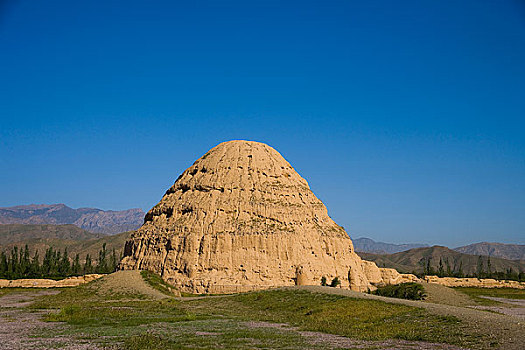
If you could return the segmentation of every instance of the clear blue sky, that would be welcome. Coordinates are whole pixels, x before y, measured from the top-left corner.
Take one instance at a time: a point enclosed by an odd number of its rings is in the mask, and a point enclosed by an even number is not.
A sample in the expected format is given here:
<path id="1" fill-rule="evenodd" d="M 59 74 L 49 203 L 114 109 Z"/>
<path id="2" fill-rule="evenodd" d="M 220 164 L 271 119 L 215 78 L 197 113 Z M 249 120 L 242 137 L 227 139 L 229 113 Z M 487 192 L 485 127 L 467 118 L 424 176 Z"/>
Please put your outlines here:
<path id="1" fill-rule="evenodd" d="M 388 242 L 419 242 L 452 246 L 487 240 L 525 244 L 525 2 L 518 0 L 484 1 L 211 1 L 2 1 L 0 7 L 0 206 L 36 203 L 65 203 L 73 207 L 89 206 L 106 209 L 151 208 L 182 171 L 214 145 L 230 139 L 260 140 L 278 149 L 309 183 L 314 192 L 327 205 L 330 215 L 354 237 L 365 236 Z"/>

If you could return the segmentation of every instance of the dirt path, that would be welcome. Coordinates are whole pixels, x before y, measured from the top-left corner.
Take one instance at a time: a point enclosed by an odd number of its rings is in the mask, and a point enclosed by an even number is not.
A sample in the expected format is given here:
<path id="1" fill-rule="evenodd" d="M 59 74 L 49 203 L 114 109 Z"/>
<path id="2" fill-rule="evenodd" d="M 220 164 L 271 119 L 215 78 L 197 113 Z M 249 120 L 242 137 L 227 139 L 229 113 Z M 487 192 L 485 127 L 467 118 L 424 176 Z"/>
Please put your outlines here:
<path id="1" fill-rule="evenodd" d="M 485 296 L 481 296 L 479 297 L 491 300 L 496 301 L 507 306 L 474 306 L 474 308 L 484 310 L 488 310 L 496 312 L 521 318 L 525 322 L 525 299 L 511 299 L 495 297 Z"/>
<path id="2" fill-rule="evenodd" d="M 361 293 L 339 288 L 335 288 L 316 286 L 301 286 L 296 288 L 313 292 L 333 294 L 365 299 L 379 300 L 392 303 L 424 308 L 435 314 L 455 316 L 466 323 L 474 332 L 486 335 L 491 339 L 499 341 L 501 349 L 508 349 L 523 350 L 525 342 L 525 322 L 521 318 L 510 315 L 504 315 L 473 309 L 469 307 L 464 307 L 424 302 L 390 298 Z"/>
<path id="3" fill-rule="evenodd" d="M 430 303 L 440 304 L 465 307 L 475 305 L 475 303 L 470 297 L 451 288 L 437 284 L 433 283 L 429 283 L 423 282 L 422 284 L 424 287 L 427 294 L 427 298 L 423 301 Z"/>
<path id="4" fill-rule="evenodd" d="M 41 320 L 42 316 L 49 311 L 31 310 L 27 308 L 37 297 L 54 294 L 58 294 L 59 290 L 28 290 L 26 291 L 17 291 L 9 293 L 0 297 L 0 350 L 19 350 L 32 349 L 36 350 L 62 347 L 75 350 L 92 350 L 99 349 L 97 346 L 68 337 L 40 337 L 35 335 L 42 335 L 51 330 L 55 330 L 64 326 L 56 323 L 48 323 Z"/>

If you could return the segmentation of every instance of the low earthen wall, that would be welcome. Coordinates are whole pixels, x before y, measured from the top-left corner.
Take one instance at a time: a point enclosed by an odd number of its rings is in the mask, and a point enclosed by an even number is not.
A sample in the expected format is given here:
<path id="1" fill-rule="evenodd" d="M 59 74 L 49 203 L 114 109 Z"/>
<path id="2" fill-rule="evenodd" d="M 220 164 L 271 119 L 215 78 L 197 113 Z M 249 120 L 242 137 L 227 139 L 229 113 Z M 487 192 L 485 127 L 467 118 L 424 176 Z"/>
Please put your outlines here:
<path id="1" fill-rule="evenodd" d="M 443 285 L 449 287 L 472 287 L 495 288 L 510 288 L 525 289 L 525 282 L 521 282 L 508 280 L 482 279 L 474 278 L 463 278 L 445 277 L 431 276 L 427 276 L 423 279 L 429 283 L 433 283 Z"/>
<path id="2" fill-rule="evenodd" d="M 51 288 L 70 287 L 74 287 L 83 284 L 87 283 L 100 278 L 104 276 L 103 274 L 87 274 L 89 275 L 71 277 L 60 280 L 42 279 L 24 279 L 10 280 L 0 279 L 0 288 Z"/>

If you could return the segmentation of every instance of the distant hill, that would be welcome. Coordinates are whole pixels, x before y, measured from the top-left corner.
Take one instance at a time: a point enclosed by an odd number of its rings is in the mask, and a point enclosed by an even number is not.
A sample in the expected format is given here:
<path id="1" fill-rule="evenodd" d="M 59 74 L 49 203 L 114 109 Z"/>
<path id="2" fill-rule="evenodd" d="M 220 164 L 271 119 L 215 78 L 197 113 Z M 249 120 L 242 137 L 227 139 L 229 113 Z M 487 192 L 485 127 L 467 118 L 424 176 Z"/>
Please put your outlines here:
<path id="1" fill-rule="evenodd" d="M 94 208 L 85 208 L 73 209 L 63 204 L 41 205 L 32 204 L 12 207 L 8 207 L 0 208 L 0 224 L 51 224 L 55 225 L 72 224 L 90 232 L 110 234 L 114 234 L 137 229 L 142 225 L 145 213 L 139 208 L 120 211 L 106 211 Z"/>
<path id="2" fill-rule="evenodd" d="M 503 258 L 513 260 L 525 260 L 525 245 L 510 244 L 496 243 L 482 242 L 456 248 L 454 250 L 462 253 L 474 255 L 480 255 Z"/>
<path id="3" fill-rule="evenodd" d="M 102 247 L 105 242 L 109 251 L 115 249 L 118 255 L 123 251 L 125 242 L 131 232 L 125 232 L 114 235 L 108 235 L 93 233 L 83 230 L 73 225 L 26 225 L 14 224 L 12 225 L 0 225 L 0 251 L 9 252 L 14 246 L 23 247 L 27 244 L 31 255 L 37 250 L 41 258 L 49 247 L 63 251 L 66 247 L 71 258 L 78 253 L 81 259 L 85 259 L 86 254 L 90 254 L 96 260 L 98 252 Z"/>
<path id="4" fill-rule="evenodd" d="M 422 244 L 393 244 L 381 242 L 377 242 L 371 239 L 367 238 L 359 238 L 355 239 L 352 239 L 354 246 L 356 252 L 365 252 L 383 254 L 391 254 L 408 250 L 415 248 L 424 247 L 428 247 L 428 245 Z"/>
<path id="5" fill-rule="evenodd" d="M 0 246 L 5 246 L 13 243 L 44 240 L 51 240 L 55 239 L 67 241 L 76 241 L 96 239 L 106 236 L 105 234 L 97 233 L 92 233 L 72 225 L 34 225 L 12 224 L 8 224 L 4 225 L 0 225 Z"/>
<path id="6" fill-rule="evenodd" d="M 451 269 L 458 269 L 461 264 L 462 271 L 467 274 L 474 274 L 477 270 L 478 256 L 461 253 L 442 246 L 433 246 L 431 247 L 418 248 L 393 254 L 382 254 L 366 253 L 362 252 L 358 253 L 363 259 L 373 261 L 380 267 L 387 267 L 396 268 L 398 271 L 406 273 L 415 272 L 421 273 L 428 258 L 430 258 L 432 267 L 437 271 L 440 259 L 444 262 L 448 259 Z M 525 261 L 515 260 L 509 260 L 493 257 L 491 257 L 492 272 L 505 271 L 510 267 L 515 271 L 525 271 Z M 483 258 L 484 268 L 486 269 L 487 260 Z"/>

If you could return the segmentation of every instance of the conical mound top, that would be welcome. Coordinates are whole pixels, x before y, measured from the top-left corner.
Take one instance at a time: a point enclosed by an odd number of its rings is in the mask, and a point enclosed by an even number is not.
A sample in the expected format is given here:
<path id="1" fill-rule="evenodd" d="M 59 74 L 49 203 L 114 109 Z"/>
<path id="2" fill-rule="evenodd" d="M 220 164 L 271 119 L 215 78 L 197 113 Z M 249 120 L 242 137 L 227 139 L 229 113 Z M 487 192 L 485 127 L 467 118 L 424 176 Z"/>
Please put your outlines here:
<path id="1" fill-rule="evenodd" d="M 294 227 L 296 222 L 308 222 L 315 225 L 319 234 L 339 234 L 347 237 L 346 233 L 328 217 L 325 206 L 311 191 L 308 184 L 276 150 L 265 144 L 258 142 L 237 140 L 222 143 L 213 148 L 182 173 L 171 188 L 166 193 L 158 205 L 151 209 L 146 216 L 146 226 L 152 224 L 180 234 L 194 233 L 201 234 L 215 234 L 219 232 L 226 232 L 238 234 L 273 233 L 279 232 L 290 233 L 297 233 Z"/>
<path id="2" fill-rule="evenodd" d="M 339 277 L 343 284 L 359 290 L 369 288 L 369 279 L 364 274 L 366 264 L 354 253 L 352 243 L 346 232 L 329 217 L 325 206 L 312 192 L 307 183 L 275 149 L 262 143 L 249 141 L 228 141 L 214 147 L 180 175 L 172 187 L 167 190 L 161 201 L 147 213 L 144 224 L 127 242 L 121 267 L 125 269 L 147 269 L 161 274 L 164 279 L 186 291 L 201 292 L 229 292 L 264 288 L 272 286 L 309 283 L 320 280 L 322 276 L 329 278 Z M 372 264 L 378 279 L 379 270 Z"/>
<path id="3" fill-rule="evenodd" d="M 235 140 L 222 143 L 212 149 L 199 159 L 188 169 L 184 172 L 179 180 L 192 182 L 209 181 L 226 186 L 241 187 L 255 187 L 259 183 L 268 182 L 269 178 L 281 178 L 280 181 L 289 185 L 294 183 L 300 186 L 308 186 L 307 182 L 304 180 L 282 156 L 279 152 L 267 145 L 259 142 Z M 186 177 L 190 174 L 190 178 Z"/>

